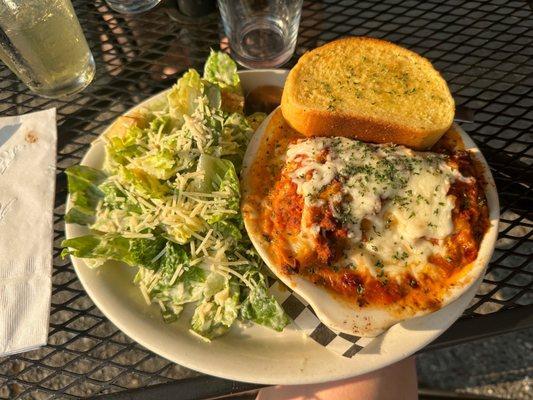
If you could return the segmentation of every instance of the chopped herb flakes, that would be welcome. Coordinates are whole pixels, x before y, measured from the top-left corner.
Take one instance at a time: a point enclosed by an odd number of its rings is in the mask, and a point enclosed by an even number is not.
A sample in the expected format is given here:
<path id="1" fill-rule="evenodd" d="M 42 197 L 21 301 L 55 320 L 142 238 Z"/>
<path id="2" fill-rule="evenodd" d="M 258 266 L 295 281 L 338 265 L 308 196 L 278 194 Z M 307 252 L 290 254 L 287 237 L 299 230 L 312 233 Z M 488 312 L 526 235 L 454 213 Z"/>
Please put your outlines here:
<path id="1" fill-rule="evenodd" d="M 352 245 L 345 257 L 369 268 L 374 268 L 379 276 L 383 277 L 390 273 L 389 266 L 404 267 L 422 262 L 440 246 L 441 240 L 453 231 L 451 216 L 454 202 L 447 199 L 450 186 L 461 174 L 449 163 L 449 158 L 441 154 L 414 151 L 398 145 L 374 145 L 342 137 L 326 138 L 319 137 L 298 141 L 289 146 L 285 161 L 291 165 L 288 176 L 297 187 L 297 192 L 304 198 L 304 207 L 327 207 L 332 216 L 345 231 Z M 320 235 L 322 227 L 311 225 L 306 235 L 315 236 Z M 468 204 L 469 199 L 462 197 L 459 202 L 463 208 Z"/>

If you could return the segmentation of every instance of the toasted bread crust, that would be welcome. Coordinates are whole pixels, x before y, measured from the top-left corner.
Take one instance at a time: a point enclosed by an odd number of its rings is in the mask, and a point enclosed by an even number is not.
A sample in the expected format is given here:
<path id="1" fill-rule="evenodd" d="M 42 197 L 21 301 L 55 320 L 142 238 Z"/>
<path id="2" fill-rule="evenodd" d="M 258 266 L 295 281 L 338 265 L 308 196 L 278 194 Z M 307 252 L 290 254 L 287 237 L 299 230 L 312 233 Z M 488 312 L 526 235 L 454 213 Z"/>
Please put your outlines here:
<path id="1" fill-rule="evenodd" d="M 454 110 L 453 98 L 444 80 L 428 60 L 411 51 L 379 39 L 363 37 L 348 37 L 327 44 L 319 48 L 322 54 L 329 54 L 328 50 L 340 47 L 347 51 L 360 45 L 378 47 L 381 52 L 393 51 L 422 65 L 426 74 L 422 78 L 435 80 L 445 101 L 441 104 L 428 104 L 427 107 L 431 107 L 444 115 L 440 122 L 431 126 L 416 128 L 393 116 L 377 117 L 367 110 L 342 109 L 342 104 L 339 109 L 331 110 L 318 107 L 313 104 L 302 104 L 297 97 L 297 93 L 305 87 L 304 79 L 300 79 L 299 75 L 302 68 L 313 56 L 314 50 L 301 57 L 298 63 L 290 72 L 284 88 L 281 105 L 283 116 L 294 129 L 307 136 L 344 136 L 351 137 L 364 141 L 380 143 L 391 142 L 408 146 L 417 149 L 425 149 L 433 145 L 449 128 L 453 122 Z M 329 63 L 336 62 L 342 65 L 342 60 L 334 60 L 330 58 L 320 67 L 328 68 Z"/>
<path id="2" fill-rule="evenodd" d="M 423 131 L 416 131 L 403 126 L 384 121 L 379 121 L 361 117 L 305 108 L 293 103 L 288 102 L 281 108 L 284 117 L 294 129 L 306 136 L 340 136 L 349 137 L 366 142 L 377 143 L 392 143 L 404 145 L 417 150 L 427 149 L 437 142 L 447 130 Z"/>

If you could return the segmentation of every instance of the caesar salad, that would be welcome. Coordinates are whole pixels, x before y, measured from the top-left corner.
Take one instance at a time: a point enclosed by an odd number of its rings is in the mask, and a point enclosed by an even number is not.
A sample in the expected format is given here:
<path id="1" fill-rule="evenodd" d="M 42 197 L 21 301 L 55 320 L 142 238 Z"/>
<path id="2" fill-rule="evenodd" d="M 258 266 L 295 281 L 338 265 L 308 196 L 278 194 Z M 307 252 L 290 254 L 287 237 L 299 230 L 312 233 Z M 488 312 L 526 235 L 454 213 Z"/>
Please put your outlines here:
<path id="1" fill-rule="evenodd" d="M 116 260 L 137 268 L 134 280 L 146 302 L 160 307 L 163 319 L 169 323 L 178 319 L 185 306 L 194 307 L 189 330 L 208 341 L 227 332 L 237 320 L 250 321 L 281 331 L 289 322 L 287 315 L 268 290 L 268 281 L 262 261 L 255 251 L 245 231 L 239 207 L 240 201 L 239 173 L 246 146 L 256 126 L 265 116 L 261 114 L 244 115 L 244 99 L 235 63 L 227 54 L 212 51 L 206 62 L 202 76 L 194 69 L 188 70 L 168 92 L 165 99 L 119 118 L 101 138 L 105 142 L 106 160 L 102 170 L 80 165 L 67 168 L 68 188 L 72 206 L 65 215 L 65 222 L 88 226 L 91 234 L 64 240 L 62 254 L 85 259 L 86 264 L 93 268 L 105 267 L 107 260 Z"/>

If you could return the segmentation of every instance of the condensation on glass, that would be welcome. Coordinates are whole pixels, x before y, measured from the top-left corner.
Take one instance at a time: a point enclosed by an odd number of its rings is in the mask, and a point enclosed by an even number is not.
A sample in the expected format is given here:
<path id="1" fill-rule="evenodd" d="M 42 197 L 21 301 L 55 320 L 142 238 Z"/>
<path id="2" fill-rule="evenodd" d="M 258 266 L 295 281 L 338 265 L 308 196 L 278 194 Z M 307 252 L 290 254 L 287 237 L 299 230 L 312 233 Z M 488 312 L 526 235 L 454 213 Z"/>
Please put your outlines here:
<path id="1" fill-rule="evenodd" d="M 93 57 L 73 8 L 70 0 L 0 0 L 0 58 L 33 92 L 46 97 L 57 97 L 71 94 L 81 91 L 92 81 L 95 71 L 95 65 Z"/>

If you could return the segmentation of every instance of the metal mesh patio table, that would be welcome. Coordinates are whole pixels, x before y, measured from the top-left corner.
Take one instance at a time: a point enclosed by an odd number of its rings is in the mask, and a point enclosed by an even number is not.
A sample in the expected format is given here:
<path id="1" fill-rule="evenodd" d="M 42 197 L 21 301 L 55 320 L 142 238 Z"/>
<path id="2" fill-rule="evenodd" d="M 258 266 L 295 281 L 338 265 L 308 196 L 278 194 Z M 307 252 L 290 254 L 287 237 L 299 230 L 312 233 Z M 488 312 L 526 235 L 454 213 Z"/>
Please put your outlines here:
<path id="1" fill-rule="evenodd" d="M 73 0 L 74 6 L 97 63 L 97 74 L 92 84 L 80 94 L 60 100 L 43 99 L 30 93 L 4 65 L 0 65 L 0 115 L 15 115 L 53 107 L 57 108 L 59 138 L 58 149 L 57 193 L 55 204 L 53 288 L 48 345 L 41 349 L 0 359 L 0 398 L 74 398 L 109 394 L 130 389 L 147 390 L 149 386 L 173 382 L 169 388 L 175 389 L 177 380 L 200 375 L 160 357 L 132 341 L 103 316 L 84 291 L 69 260 L 60 258 L 60 244 L 64 236 L 63 214 L 66 195 L 65 168 L 79 162 L 93 140 L 119 115 L 142 100 L 170 86 L 189 67 L 201 68 L 210 48 L 218 49 L 222 34 L 218 13 L 194 19 L 180 14 L 174 1 L 165 2 L 150 12 L 136 16 L 125 16 L 112 12 L 103 1 Z M 459 321 L 428 348 L 450 345 L 533 325 L 533 229 L 532 194 L 533 172 L 533 13 L 527 2 L 498 0 L 462 1 L 457 0 L 397 1 L 324 0 L 304 2 L 296 53 L 286 67 L 290 68 L 303 53 L 326 42 L 347 35 L 366 35 L 387 39 L 414 50 L 432 60 L 448 81 L 457 104 L 475 111 L 474 122 L 462 125 L 487 158 L 497 184 L 501 205 L 500 236 L 486 276 L 475 298 Z M 239 391 L 244 387 L 232 382 L 227 391 Z M 204 383 L 214 378 L 202 377 Z"/>

